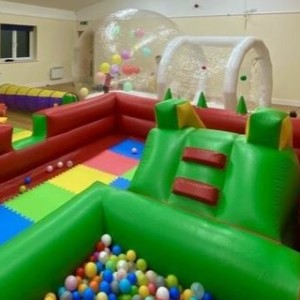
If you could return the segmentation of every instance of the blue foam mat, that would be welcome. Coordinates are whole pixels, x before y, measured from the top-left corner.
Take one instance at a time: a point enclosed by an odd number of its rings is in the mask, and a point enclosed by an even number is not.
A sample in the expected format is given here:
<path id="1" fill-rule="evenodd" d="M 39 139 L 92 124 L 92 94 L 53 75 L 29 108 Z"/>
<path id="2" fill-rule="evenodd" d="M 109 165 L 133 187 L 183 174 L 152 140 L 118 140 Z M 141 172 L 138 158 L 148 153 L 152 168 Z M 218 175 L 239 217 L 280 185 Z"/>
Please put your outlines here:
<path id="1" fill-rule="evenodd" d="M 122 142 L 108 149 L 114 152 L 125 156 L 133 159 L 140 160 L 144 149 L 144 144 L 141 142 L 131 139 L 127 139 Z M 136 153 L 133 153 L 132 149 L 135 148 L 137 149 Z"/>
<path id="2" fill-rule="evenodd" d="M 6 207 L 2 205 L 0 205 L 0 245 L 8 241 L 33 224 L 34 222 L 26 218 L 21 215 L 14 212 Z"/>

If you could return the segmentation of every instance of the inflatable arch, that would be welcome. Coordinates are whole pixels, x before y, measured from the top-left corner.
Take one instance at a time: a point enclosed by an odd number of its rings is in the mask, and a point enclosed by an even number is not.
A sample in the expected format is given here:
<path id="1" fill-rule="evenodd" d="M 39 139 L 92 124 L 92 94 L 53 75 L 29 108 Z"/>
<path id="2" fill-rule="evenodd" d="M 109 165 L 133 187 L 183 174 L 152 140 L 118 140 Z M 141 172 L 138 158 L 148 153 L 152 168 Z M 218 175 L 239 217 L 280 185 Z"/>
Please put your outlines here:
<path id="1" fill-rule="evenodd" d="M 244 81 L 248 80 L 247 84 L 250 91 L 246 93 L 245 88 L 240 92 L 249 94 L 256 106 L 261 106 L 265 107 L 270 106 L 272 94 L 272 66 L 269 52 L 263 41 L 253 37 L 214 37 L 180 36 L 173 39 L 168 45 L 163 53 L 158 70 L 157 79 L 158 96 L 161 100 L 167 88 L 169 88 L 172 80 L 178 80 L 178 85 L 182 84 L 182 78 L 186 77 L 189 81 L 189 86 L 182 87 L 182 90 L 190 89 L 190 93 L 194 93 L 203 91 L 210 101 L 214 101 L 217 96 L 226 109 L 235 110 L 238 96 L 239 80 Z M 180 61 L 180 51 L 185 48 L 187 48 Z M 254 89 L 257 90 L 255 95 L 252 94 Z M 186 74 L 188 68 L 189 74 Z M 179 76 L 175 75 L 176 71 Z"/>

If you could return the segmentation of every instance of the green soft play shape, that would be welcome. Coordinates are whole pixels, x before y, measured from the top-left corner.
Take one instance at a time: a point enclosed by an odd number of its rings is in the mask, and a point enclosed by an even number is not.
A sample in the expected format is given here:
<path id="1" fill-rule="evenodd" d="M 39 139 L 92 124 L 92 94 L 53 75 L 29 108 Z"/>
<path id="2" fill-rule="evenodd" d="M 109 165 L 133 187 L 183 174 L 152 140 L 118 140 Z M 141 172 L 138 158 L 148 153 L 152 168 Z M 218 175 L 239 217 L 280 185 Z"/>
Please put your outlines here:
<path id="1" fill-rule="evenodd" d="M 227 176 L 223 191 L 225 196 L 224 201 L 220 201 L 218 217 L 221 219 L 254 231 L 272 238 L 280 240 L 283 231 L 287 221 L 292 218 L 292 213 L 296 210 L 298 188 L 300 181 L 299 166 L 296 155 L 292 149 L 288 149 L 280 151 L 270 148 L 260 147 L 247 143 L 245 137 L 241 136 L 234 143 L 227 172 L 231 176 Z"/>
<path id="2" fill-rule="evenodd" d="M 111 234 L 115 242 L 121 244 L 124 250 L 135 249 L 139 256 L 146 259 L 150 268 L 163 275 L 176 274 L 183 286 L 188 287 L 192 282 L 199 281 L 220 300 L 251 300 L 255 299 L 290 300 L 298 300 L 300 271 L 300 254 L 284 246 L 247 231 L 210 219 L 202 218 L 171 207 L 161 202 L 126 191 L 117 190 L 111 187 L 96 183 L 59 209 L 12 240 L 2 246 L 0 258 L 0 299 L 41 300 L 48 291 L 54 291 L 63 284 L 65 276 L 70 274 L 92 253 L 94 244 L 104 232 Z"/>
<path id="3" fill-rule="evenodd" d="M 70 93 L 65 93 L 62 98 L 62 104 L 68 104 L 78 101 L 78 97 L 74 94 Z"/>
<path id="4" fill-rule="evenodd" d="M 181 158 L 183 145 L 186 137 L 190 132 L 194 130 L 193 128 L 188 128 L 174 131 L 172 130 L 161 130 L 154 127 L 149 134 L 144 149 L 140 163 L 130 184 L 129 190 L 135 192 L 153 197 L 160 200 L 165 200 L 170 195 L 171 189 L 178 164 Z"/>
<path id="5" fill-rule="evenodd" d="M 192 132 L 186 137 L 185 147 L 192 147 L 214 151 L 218 152 L 230 157 L 233 142 L 238 135 L 233 133 L 225 132 L 214 130 L 199 129 Z M 220 195 L 220 199 L 222 199 L 222 192 L 224 181 L 226 174 L 226 167 L 223 169 L 216 168 L 202 164 L 180 160 L 177 170 L 176 177 L 182 177 L 202 182 L 215 187 L 219 190 Z M 194 213 L 196 212 L 202 215 L 215 216 L 217 211 L 217 206 L 210 206 L 204 203 L 182 196 L 181 196 L 172 193 L 168 200 L 168 203 Z"/>
<path id="6" fill-rule="evenodd" d="M 15 150 L 19 150 L 30 146 L 41 142 L 45 140 L 47 133 L 47 120 L 45 116 L 43 115 L 35 114 L 32 116 L 33 128 L 33 132 L 31 136 L 17 141 L 13 142 L 13 146 Z"/>
<path id="7" fill-rule="evenodd" d="M 248 134 L 247 139 L 249 143 L 260 145 L 277 149 L 279 148 L 281 129 L 283 120 L 287 117 L 287 114 L 284 112 L 276 110 L 269 108 L 260 108 L 254 113 L 249 116 L 248 125 Z"/>
<path id="8" fill-rule="evenodd" d="M 186 103 L 186 101 L 181 99 L 169 99 L 171 100 L 166 100 L 157 104 L 155 108 L 155 115 L 156 119 L 157 127 L 167 129 L 177 129 L 179 128 L 178 121 L 177 106 L 180 104 Z"/>

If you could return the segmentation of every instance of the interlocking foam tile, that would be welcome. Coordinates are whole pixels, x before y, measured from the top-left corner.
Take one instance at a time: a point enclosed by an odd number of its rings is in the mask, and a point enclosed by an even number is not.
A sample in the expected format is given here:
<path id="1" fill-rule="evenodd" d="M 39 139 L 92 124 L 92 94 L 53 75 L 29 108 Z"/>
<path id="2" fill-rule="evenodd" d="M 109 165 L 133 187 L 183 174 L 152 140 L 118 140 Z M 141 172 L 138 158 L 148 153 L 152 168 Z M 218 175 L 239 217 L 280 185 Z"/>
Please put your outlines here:
<path id="1" fill-rule="evenodd" d="M 130 181 L 131 181 L 136 171 L 137 167 L 137 166 L 133 168 L 127 172 L 123 174 L 122 175 L 121 177 Z"/>
<path id="2" fill-rule="evenodd" d="M 114 175 L 119 176 L 136 166 L 139 162 L 138 160 L 129 158 L 114 152 L 107 150 L 98 155 L 84 162 L 83 165 L 87 166 L 106 172 Z"/>
<path id="3" fill-rule="evenodd" d="M 0 205 L 0 245 L 11 239 L 25 229 L 33 224 L 33 221 L 24 217 L 17 213 L 12 211 L 8 208 L 3 205 Z"/>
<path id="4" fill-rule="evenodd" d="M 68 201 L 73 198 L 74 194 L 70 192 L 56 186 L 47 182 L 35 188 L 26 192 L 7 202 L 3 205 L 31 219 L 36 222 L 38 221 Z"/>
<path id="5" fill-rule="evenodd" d="M 68 171 L 61 174 L 48 181 L 49 182 L 55 185 L 63 188 L 76 194 L 77 194 L 84 190 L 97 180 L 107 185 L 111 183 L 116 177 L 116 176 L 82 165 L 77 165 L 77 166 Z"/>
<path id="6" fill-rule="evenodd" d="M 128 139 L 108 149 L 112 151 L 134 159 L 140 160 L 144 148 L 144 144 L 141 142 L 132 139 Z M 136 148 L 137 149 L 137 153 L 132 153 L 132 148 Z"/>
<path id="7" fill-rule="evenodd" d="M 121 177 L 118 178 L 111 183 L 110 186 L 112 186 L 122 190 L 126 190 L 129 186 L 130 185 L 130 181 Z"/>
<path id="8" fill-rule="evenodd" d="M 12 141 L 16 141 L 30 136 L 32 135 L 32 132 L 27 130 L 23 130 L 13 134 L 12 139 Z"/>

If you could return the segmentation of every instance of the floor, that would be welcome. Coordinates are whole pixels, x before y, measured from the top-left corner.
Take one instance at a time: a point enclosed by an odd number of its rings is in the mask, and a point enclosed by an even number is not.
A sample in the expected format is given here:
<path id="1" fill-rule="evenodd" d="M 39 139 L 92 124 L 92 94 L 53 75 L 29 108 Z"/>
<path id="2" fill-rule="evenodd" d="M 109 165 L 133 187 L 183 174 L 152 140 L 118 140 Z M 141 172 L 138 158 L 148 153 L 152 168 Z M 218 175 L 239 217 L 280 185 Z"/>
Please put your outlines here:
<path id="1" fill-rule="evenodd" d="M 8 124 L 10 124 L 14 126 L 15 127 L 22 128 L 28 130 L 32 130 L 32 127 L 31 114 L 29 113 L 14 111 L 8 111 L 7 115 L 8 117 Z M 72 83 L 66 83 L 68 84 L 63 84 L 47 86 L 41 87 L 41 88 L 45 89 L 61 91 L 68 92 L 76 93 L 74 86 Z M 291 111 L 295 111 L 298 114 L 300 114 L 300 107 L 285 106 L 277 105 L 273 105 L 274 108 L 290 113 Z"/>

